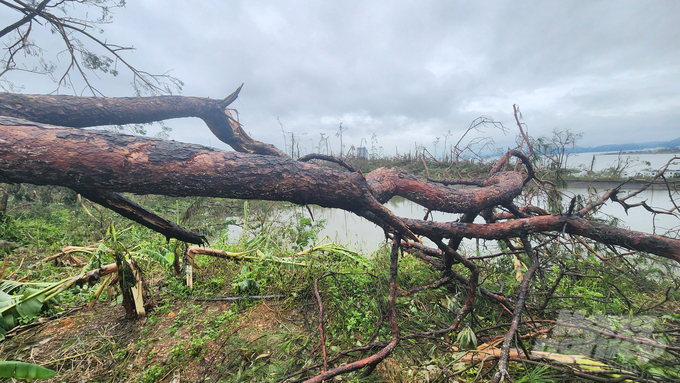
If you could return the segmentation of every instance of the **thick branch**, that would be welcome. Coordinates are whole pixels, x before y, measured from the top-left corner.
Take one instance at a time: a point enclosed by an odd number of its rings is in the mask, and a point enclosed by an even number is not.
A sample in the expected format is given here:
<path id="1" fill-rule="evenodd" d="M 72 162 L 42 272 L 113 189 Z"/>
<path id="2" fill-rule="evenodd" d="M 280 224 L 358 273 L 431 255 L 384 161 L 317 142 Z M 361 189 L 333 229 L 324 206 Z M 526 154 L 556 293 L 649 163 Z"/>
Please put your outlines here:
<path id="1" fill-rule="evenodd" d="M 390 200 L 393 196 L 398 195 L 415 202 L 429 209 L 452 213 L 462 213 L 477 212 L 487 208 L 508 203 L 521 193 L 523 185 L 523 178 L 520 172 L 505 172 L 494 175 L 481 183 L 482 188 L 472 189 L 454 189 L 438 183 L 424 181 L 402 169 L 391 167 L 383 167 L 366 174 L 366 179 L 378 201 L 384 203 Z"/>
<path id="2" fill-rule="evenodd" d="M 506 222 L 483 224 L 464 223 L 456 222 L 444 223 L 401 218 L 416 234 L 437 238 L 462 236 L 468 238 L 493 239 L 501 239 L 543 232 L 563 232 L 579 235 L 593 239 L 604 244 L 620 246 L 626 248 L 658 255 L 680 263 L 680 240 L 605 225 L 580 218 L 576 216 L 557 215 L 524 218 Z"/>
<path id="3" fill-rule="evenodd" d="M 6 27 L 0 31 L 0 38 L 4 36 L 8 33 L 18 28 L 32 20 L 40 13 L 49 2 L 51 0 L 45 0 L 36 7 L 35 11 L 28 11 L 26 15 L 20 20 Z"/>
<path id="4" fill-rule="evenodd" d="M 0 179 L 15 183 L 22 182 L 65 186 L 76 190 L 93 189 L 142 194 L 161 194 L 175 196 L 207 196 L 246 199 L 259 199 L 287 201 L 299 204 L 315 204 L 326 207 L 339 208 L 386 223 L 410 238 L 417 239 L 402 222 L 372 196 L 364 178 L 359 173 L 348 173 L 279 157 L 227 152 L 196 145 L 103 132 L 30 125 L 24 121 L 22 125 L 6 126 L 0 125 Z M 0 123 L 13 122 L 0 117 Z"/>
<path id="5" fill-rule="evenodd" d="M 153 122 L 169 119 L 187 117 L 197 117 L 202 119 L 218 139 L 228 144 L 237 151 L 249 153 L 285 156 L 285 154 L 273 146 L 252 139 L 231 116 L 227 108 L 237 97 L 241 87 L 224 100 L 215 100 L 206 98 L 175 96 L 110 98 L 91 97 L 30 95 L 7 93 L 0 93 L 0 115 L 25 119 L 30 121 L 60 126 L 80 128 L 107 125 L 118 125 Z"/>
<path id="6" fill-rule="evenodd" d="M 77 189 L 76 191 L 86 198 L 110 209 L 121 215 L 155 231 L 164 235 L 168 238 L 175 238 L 181 241 L 201 245 L 207 243 L 206 238 L 201 234 L 190 231 L 172 222 L 141 206 L 119 194 L 108 191 L 84 189 Z"/>

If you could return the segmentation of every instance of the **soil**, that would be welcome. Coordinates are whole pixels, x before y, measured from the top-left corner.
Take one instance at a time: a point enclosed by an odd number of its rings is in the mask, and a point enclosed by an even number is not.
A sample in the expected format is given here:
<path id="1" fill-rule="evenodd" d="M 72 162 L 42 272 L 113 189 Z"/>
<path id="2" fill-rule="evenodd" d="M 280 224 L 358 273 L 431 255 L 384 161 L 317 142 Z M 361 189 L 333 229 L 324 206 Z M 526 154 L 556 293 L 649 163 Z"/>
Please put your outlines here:
<path id="1" fill-rule="evenodd" d="M 178 301 L 167 314 L 151 311 L 148 316 L 132 320 L 125 319 L 125 312 L 121 305 L 98 304 L 91 308 L 86 305 L 75 307 L 62 315 L 15 328 L 0 344 L 0 354 L 4 359 L 35 363 L 57 371 L 56 376 L 45 382 L 108 382 L 143 381 L 144 371 L 153 366 L 164 366 L 173 364 L 173 347 L 191 342 L 192 333 L 200 333 L 202 324 L 218 313 L 229 310 L 232 304 L 224 302 L 203 302 L 201 313 L 191 318 L 195 326 L 182 326 L 172 335 L 171 327 L 185 305 Z M 237 313 L 238 319 L 230 325 L 229 335 L 238 334 L 245 341 L 252 342 L 282 326 L 297 330 L 296 325 L 290 321 L 299 315 L 270 302 L 263 302 Z M 224 353 L 229 337 L 221 337 L 205 344 L 200 358 L 184 358 L 182 366 L 176 366 L 153 382 L 191 382 L 202 381 L 215 373 L 216 362 Z"/>

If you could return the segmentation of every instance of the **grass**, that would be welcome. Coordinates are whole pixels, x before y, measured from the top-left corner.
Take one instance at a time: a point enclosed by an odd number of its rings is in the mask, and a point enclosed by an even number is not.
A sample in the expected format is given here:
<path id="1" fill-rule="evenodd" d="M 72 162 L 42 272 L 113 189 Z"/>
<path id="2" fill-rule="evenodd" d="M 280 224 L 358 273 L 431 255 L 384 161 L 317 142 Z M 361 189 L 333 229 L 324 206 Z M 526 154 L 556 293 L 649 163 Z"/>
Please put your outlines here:
<path id="1" fill-rule="evenodd" d="M 52 282 L 78 274 L 85 268 L 62 261 L 30 266 L 68 245 L 94 245 L 102 251 L 74 254 L 91 267 L 114 261 L 105 248 L 114 248 L 110 224 L 116 228 L 116 239 L 142 267 L 148 288 L 149 316 L 133 321 L 126 320 L 115 290 L 106 289 L 93 308 L 87 307 L 99 285 L 70 288 L 42 308 L 43 323 L 0 341 L 0 353 L 5 359 L 42 364 L 58 372 L 53 381 L 93 381 L 170 382 L 177 373 L 183 381 L 210 382 L 276 382 L 300 369 L 321 363 L 314 281 L 324 274 L 332 273 L 318 282 L 325 312 L 324 323 L 329 357 L 371 341 L 389 339 L 389 329 L 385 319 L 389 255 L 387 247 L 366 256 L 320 240 L 316 234 L 323 223 L 313 222 L 291 209 L 291 205 L 196 198 L 134 197 L 162 214 L 210 236 L 213 248 L 234 252 L 257 250 L 260 260 L 236 261 L 197 255 L 193 290 L 187 289 L 184 278 L 173 275 L 172 259 L 182 253 L 182 245 L 89 204 L 90 215 L 62 189 L 34 193 L 52 201 L 47 206 L 38 201 L 11 201 L 11 210 L 0 218 L 1 236 L 22 246 L 8 254 L 7 275 L 14 273 L 13 280 Z M 657 341 L 677 346 L 677 337 L 664 331 L 680 327 L 680 297 L 674 287 L 677 267 L 640 254 L 635 265 L 622 259 L 604 263 L 588 252 L 565 253 L 560 247 L 542 248 L 542 267 L 528 301 L 532 306 L 542 303 L 545 293 L 565 270 L 555 295 L 544 315 L 533 320 L 556 319 L 577 313 L 581 319 L 599 322 L 628 335 L 634 327 L 627 318 L 663 299 L 658 293 L 668 291 L 667 303 L 642 313 L 652 320 L 642 335 L 655 331 Z M 463 363 L 464 349 L 474 348 L 473 335 L 479 345 L 503 334 L 508 318 L 495 302 L 479 295 L 474 311 L 460 331 L 429 339 L 403 340 L 393 354 L 369 378 L 351 373 L 342 379 L 360 382 L 415 382 L 440 381 L 447 373 L 452 381 L 468 381 L 482 376 L 488 367 Z M 456 283 L 396 300 L 402 334 L 447 327 L 465 301 L 466 289 Z M 675 378 L 674 356 L 645 349 L 626 348 L 624 343 L 601 343 L 608 349 L 620 348 L 605 361 L 652 376 Z M 483 286 L 512 297 L 519 284 L 511 258 L 481 262 Z M 405 289 L 433 282 L 441 275 L 412 256 L 405 255 L 400 258 L 398 288 Z M 514 381 L 533 382 L 570 381 L 556 377 L 561 372 L 542 366 L 512 364 Z M 566 329 L 553 331 L 554 343 L 538 339 L 547 351 L 560 351 L 560 342 L 569 338 Z M 244 295 L 284 295 L 284 299 L 246 299 L 233 302 L 200 300 Z M 595 335 L 581 333 L 582 343 L 604 342 Z M 242 227 L 239 236 L 228 230 L 228 223 Z M 341 362 L 356 360 L 361 354 L 355 353 Z M 456 264 L 453 269 L 465 275 L 467 270 Z M 521 324 L 523 333 L 532 332 L 528 324 Z M 283 258 L 306 266 L 281 263 Z M 650 358 L 631 358 L 646 352 Z"/>

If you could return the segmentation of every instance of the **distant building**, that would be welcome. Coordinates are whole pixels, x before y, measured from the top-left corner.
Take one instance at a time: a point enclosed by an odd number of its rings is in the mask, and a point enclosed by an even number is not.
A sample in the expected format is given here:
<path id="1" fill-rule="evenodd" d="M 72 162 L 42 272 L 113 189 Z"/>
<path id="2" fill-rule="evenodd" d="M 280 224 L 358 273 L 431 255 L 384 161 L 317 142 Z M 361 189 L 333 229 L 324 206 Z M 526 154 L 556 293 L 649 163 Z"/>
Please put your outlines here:
<path id="1" fill-rule="evenodd" d="M 368 158 L 368 153 L 367 148 L 363 147 L 358 147 L 357 150 L 357 157 L 360 158 Z"/>
<path id="2" fill-rule="evenodd" d="M 637 177 L 652 177 L 656 175 L 658 173 L 654 171 L 645 170 L 641 170 L 643 171 L 639 171 L 634 175 Z"/>

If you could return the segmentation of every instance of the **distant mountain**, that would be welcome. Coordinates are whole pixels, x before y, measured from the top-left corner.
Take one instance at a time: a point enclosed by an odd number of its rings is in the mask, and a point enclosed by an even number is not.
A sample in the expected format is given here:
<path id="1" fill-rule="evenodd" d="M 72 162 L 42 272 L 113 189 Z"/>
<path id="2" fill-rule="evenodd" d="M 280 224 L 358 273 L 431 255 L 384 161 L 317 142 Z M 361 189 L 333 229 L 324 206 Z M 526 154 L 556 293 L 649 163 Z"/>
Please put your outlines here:
<path id="1" fill-rule="evenodd" d="M 594 147 L 583 147 L 577 146 L 574 151 L 574 153 L 599 152 L 612 152 L 636 150 L 654 149 L 660 147 L 671 148 L 680 147 L 680 137 L 670 141 L 655 141 L 640 143 L 616 144 L 602 145 Z"/>

